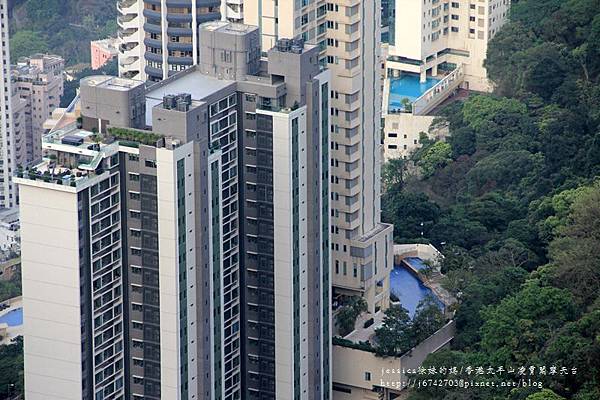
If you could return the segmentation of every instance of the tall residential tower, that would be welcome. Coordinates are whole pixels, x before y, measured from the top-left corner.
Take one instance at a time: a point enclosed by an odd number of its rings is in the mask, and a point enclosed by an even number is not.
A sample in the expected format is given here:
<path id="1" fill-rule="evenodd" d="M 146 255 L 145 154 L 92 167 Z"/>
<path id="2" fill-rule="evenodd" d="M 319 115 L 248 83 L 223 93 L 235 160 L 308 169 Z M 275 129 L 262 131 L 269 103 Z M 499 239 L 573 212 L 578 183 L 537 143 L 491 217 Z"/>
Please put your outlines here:
<path id="1" fill-rule="evenodd" d="M 267 48 L 283 37 L 299 37 L 319 47 L 321 64 L 331 70 L 332 80 L 330 89 L 332 100 L 330 105 L 331 195 L 330 231 L 332 235 L 331 248 L 333 264 L 332 282 L 335 296 L 359 295 L 365 298 L 371 312 L 387 308 L 389 301 L 389 276 L 393 265 L 392 242 L 392 226 L 380 222 L 381 116 L 381 78 L 380 39 L 381 1 L 339 0 L 307 0 L 303 1 L 245 0 L 245 23 L 259 26 L 263 48 Z"/>
<path id="2" fill-rule="evenodd" d="M 43 161 L 15 177 L 22 190 L 22 249 L 25 344 L 25 387 L 27 399 L 285 399 L 328 398 L 330 362 L 329 155 L 329 72 L 319 69 L 317 48 L 298 41 L 282 41 L 261 60 L 257 27 L 215 21 L 199 26 L 201 64 L 151 86 L 127 78 L 91 77 L 81 81 L 81 118 L 78 123 L 51 131 L 43 140 Z"/>
<path id="3" fill-rule="evenodd" d="M 12 110 L 13 110 L 12 101 L 13 93 L 11 87 L 11 82 L 9 40 L 8 7 L 7 0 L 0 0 L 1 42 L 1 46 L 2 54 L 0 54 L 1 66 L 1 72 L 0 87 L 1 91 L 0 100 L 0 200 L 0 207 L 11 207 L 15 204 L 16 200 L 13 196 L 12 172 L 16 164 L 11 156 L 11 152 L 14 156 L 13 130 L 14 124 Z"/>
<path id="4" fill-rule="evenodd" d="M 220 19 L 221 0 L 119 0 L 117 4 L 120 14 L 118 18 L 120 45 L 119 52 L 119 76 L 142 80 L 159 81 L 198 63 L 199 52 L 198 35 L 198 28 L 200 24 L 208 21 Z"/>

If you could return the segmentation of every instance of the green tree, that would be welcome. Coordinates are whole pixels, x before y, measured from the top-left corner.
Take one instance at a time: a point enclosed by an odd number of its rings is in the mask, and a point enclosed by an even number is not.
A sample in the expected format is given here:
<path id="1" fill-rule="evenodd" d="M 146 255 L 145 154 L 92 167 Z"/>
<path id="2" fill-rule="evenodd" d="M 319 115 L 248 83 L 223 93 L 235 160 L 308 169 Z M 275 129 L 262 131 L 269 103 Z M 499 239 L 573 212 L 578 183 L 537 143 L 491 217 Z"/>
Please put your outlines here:
<path id="1" fill-rule="evenodd" d="M 48 45 L 44 38 L 37 32 L 26 30 L 18 30 L 10 39 L 10 48 L 11 62 L 15 63 L 20 57 L 26 57 L 36 53 L 43 53 L 48 51 L 49 49 Z"/>
<path id="2" fill-rule="evenodd" d="M 415 345 L 411 321 L 408 311 L 400 305 L 392 305 L 385 311 L 385 315 L 382 326 L 375 330 L 375 334 L 376 350 L 379 355 L 397 355 L 405 352 Z"/>
<path id="3" fill-rule="evenodd" d="M 559 328 L 576 317 L 576 308 L 571 294 L 567 291 L 551 287 L 541 287 L 537 281 L 529 281 L 524 286 L 522 290 L 505 299 L 497 306 L 486 307 L 482 312 L 484 323 L 481 329 L 481 348 L 490 355 L 493 362 L 508 365 L 515 363 L 521 363 L 525 365 L 539 361 L 539 356 L 536 356 L 555 332 Z"/>
<path id="4" fill-rule="evenodd" d="M 414 343 L 420 343 L 434 333 L 443 326 L 445 322 L 445 318 L 437 299 L 435 299 L 431 294 L 419 302 L 412 323 L 412 332 Z"/>
<path id="5" fill-rule="evenodd" d="M 451 161 L 452 148 L 448 143 L 439 141 L 428 147 L 419 158 L 417 163 L 426 177 L 431 176 L 436 170 L 445 166 Z"/>
<path id="6" fill-rule="evenodd" d="M 23 393 L 24 383 L 24 375 L 23 370 L 24 366 L 23 361 L 23 339 L 19 335 L 12 344 L 0 346 L 0 398 L 8 398 L 9 394 L 12 396 Z"/>
<path id="7" fill-rule="evenodd" d="M 382 173 L 382 185 L 384 190 L 401 190 L 404 185 L 405 176 L 406 172 L 406 160 L 399 158 L 395 158 L 387 160 L 383 165 L 381 175 Z"/>
<path id="8" fill-rule="evenodd" d="M 558 395 L 552 391 L 548 389 L 544 389 L 542 390 L 529 396 L 525 399 L 528 400 L 565 400 L 565 398 L 561 396 Z"/>
<path id="9" fill-rule="evenodd" d="M 338 326 L 341 336 L 345 336 L 354 330 L 357 317 L 362 313 L 367 311 L 368 307 L 367 303 L 362 297 L 356 296 L 351 296 L 348 300 L 346 305 L 342 306 L 336 315 L 336 325 Z"/>

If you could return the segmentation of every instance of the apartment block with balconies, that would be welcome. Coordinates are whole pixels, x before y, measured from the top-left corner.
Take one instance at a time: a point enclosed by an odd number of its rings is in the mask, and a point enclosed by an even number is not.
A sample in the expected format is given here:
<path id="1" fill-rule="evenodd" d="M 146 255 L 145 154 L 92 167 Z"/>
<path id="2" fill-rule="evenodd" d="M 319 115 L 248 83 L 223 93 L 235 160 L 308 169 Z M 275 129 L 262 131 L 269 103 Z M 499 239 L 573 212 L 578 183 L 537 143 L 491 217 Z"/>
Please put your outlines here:
<path id="1" fill-rule="evenodd" d="M 397 76 L 402 72 L 419 73 L 421 82 L 425 81 L 427 77 L 443 77 L 444 73 L 464 67 L 464 84 L 466 88 L 479 91 L 490 91 L 491 87 L 483 64 L 486 57 L 488 43 L 507 20 L 511 0 L 434 0 L 423 2 L 419 0 L 395 0 L 393 13 L 390 24 L 394 26 L 393 33 L 390 37 L 390 48 L 387 66 L 389 76 Z"/>
<path id="2" fill-rule="evenodd" d="M 329 73 L 319 68 L 318 47 L 284 41 L 262 61 L 257 28 L 215 21 L 200 26 L 200 53 L 203 63 L 152 85 L 130 79 L 96 76 L 83 79 L 80 94 L 81 120 L 52 130 L 43 138 L 43 160 L 18 173 L 16 179 L 23 190 L 23 264 L 29 273 L 24 275 L 26 391 L 28 398 L 139 399 L 274 399 L 319 398 L 330 390 L 322 371 L 330 371 L 330 301 L 328 133 Z M 57 320 L 45 320 L 43 313 L 59 313 Z M 41 290 L 62 283 L 62 292 Z M 49 259 L 38 256 L 49 251 L 55 252 Z M 40 395 L 38 387 L 52 388 Z M 43 345 L 56 340 L 57 347 Z"/>

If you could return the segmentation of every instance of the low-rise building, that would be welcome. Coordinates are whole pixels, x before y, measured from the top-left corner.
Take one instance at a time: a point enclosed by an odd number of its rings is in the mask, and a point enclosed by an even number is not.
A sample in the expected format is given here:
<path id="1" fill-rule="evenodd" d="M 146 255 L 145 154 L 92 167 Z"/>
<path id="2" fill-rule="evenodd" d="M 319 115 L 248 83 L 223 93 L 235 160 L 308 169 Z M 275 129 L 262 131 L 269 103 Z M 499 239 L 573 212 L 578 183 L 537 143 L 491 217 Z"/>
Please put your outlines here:
<path id="1" fill-rule="evenodd" d="M 429 139 L 440 140 L 444 140 L 448 133 L 448 129 L 446 125 L 432 128 L 432 124 L 436 117 L 429 115 L 414 115 L 411 113 L 398 113 L 384 115 L 384 160 L 388 160 L 396 158 L 407 159 L 413 151 L 421 146 L 420 139 L 424 133 Z"/>
<path id="2" fill-rule="evenodd" d="M 116 38 L 109 38 L 95 41 L 91 41 L 90 45 L 91 57 L 91 68 L 95 70 L 99 69 L 113 59 L 118 56 L 119 50 L 118 51 L 119 40 Z"/>
<path id="3" fill-rule="evenodd" d="M 0 210 L 0 251 L 5 252 L 9 252 L 11 251 L 17 253 L 20 247 L 20 235 L 19 212 L 19 207 L 12 207 L 14 208 Z"/>

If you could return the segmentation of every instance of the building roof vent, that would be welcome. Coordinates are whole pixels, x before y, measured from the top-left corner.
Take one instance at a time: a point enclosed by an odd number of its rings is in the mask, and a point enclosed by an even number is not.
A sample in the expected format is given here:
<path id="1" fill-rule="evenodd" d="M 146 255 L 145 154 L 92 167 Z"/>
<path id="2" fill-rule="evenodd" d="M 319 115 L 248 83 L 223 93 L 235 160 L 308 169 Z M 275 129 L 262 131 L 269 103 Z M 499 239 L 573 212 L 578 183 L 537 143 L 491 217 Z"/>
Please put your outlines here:
<path id="1" fill-rule="evenodd" d="M 183 98 L 179 98 L 177 101 L 177 105 L 176 107 L 177 111 L 186 112 L 189 110 L 189 104 Z"/>
<path id="2" fill-rule="evenodd" d="M 172 109 L 176 107 L 176 96 L 172 95 L 165 95 L 163 98 L 163 107 L 166 109 Z"/>
<path id="3" fill-rule="evenodd" d="M 284 39 L 279 39 L 276 44 L 276 47 L 278 51 L 283 52 L 289 52 L 291 49 L 292 41 L 289 39 L 282 38 Z"/>

